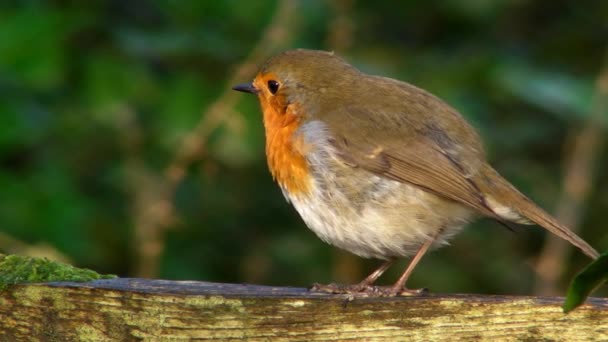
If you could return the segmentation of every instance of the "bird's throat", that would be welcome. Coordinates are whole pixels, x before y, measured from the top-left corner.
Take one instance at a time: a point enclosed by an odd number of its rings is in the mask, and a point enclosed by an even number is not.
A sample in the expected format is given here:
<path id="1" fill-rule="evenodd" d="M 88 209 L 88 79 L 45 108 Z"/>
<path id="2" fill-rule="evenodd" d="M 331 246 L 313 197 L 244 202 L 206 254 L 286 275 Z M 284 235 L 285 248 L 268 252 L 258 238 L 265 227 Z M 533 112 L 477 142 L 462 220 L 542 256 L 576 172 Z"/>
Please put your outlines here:
<path id="1" fill-rule="evenodd" d="M 303 154 L 305 152 L 301 137 L 296 136 L 300 123 L 300 118 L 287 107 L 283 114 L 267 106 L 263 108 L 264 116 L 264 122 L 266 137 L 266 153 L 268 165 L 271 173 L 274 178 L 284 190 L 288 192 L 290 196 L 303 196 L 309 193 L 311 186 L 311 178 L 308 165 L 306 159 Z"/>

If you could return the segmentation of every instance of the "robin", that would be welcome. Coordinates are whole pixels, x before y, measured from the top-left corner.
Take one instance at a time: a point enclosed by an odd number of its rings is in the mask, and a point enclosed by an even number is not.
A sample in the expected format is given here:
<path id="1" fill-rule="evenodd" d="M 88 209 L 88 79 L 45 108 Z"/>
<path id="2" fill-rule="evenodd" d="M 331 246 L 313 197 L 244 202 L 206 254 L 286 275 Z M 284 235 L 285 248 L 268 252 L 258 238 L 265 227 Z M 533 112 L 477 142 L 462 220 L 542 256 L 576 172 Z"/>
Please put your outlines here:
<path id="1" fill-rule="evenodd" d="M 313 289 L 335 293 L 365 293 L 386 296 L 419 294 L 422 290 L 405 288 L 406 281 L 427 250 L 443 246 L 470 221 L 485 216 L 506 224 L 536 224 L 574 245 L 591 258 L 598 258 L 598 253 L 591 246 L 536 205 L 500 175 L 487 163 L 479 136 L 457 111 L 435 96 L 410 84 L 393 79 L 365 74 L 331 52 L 298 49 L 282 53 L 269 59 L 260 69 L 253 82 L 234 86 L 235 90 L 257 95 L 262 110 L 265 130 L 267 163 L 273 177 L 306 224 L 321 240 L 362 257 L 386 260 L 383 264 L 360 283 L 348 286 L 328 285 L 315 285 Z M 399 280 L 392 287 L 377 287 L 372 284 L 398 259 L 414 255 Z"/>

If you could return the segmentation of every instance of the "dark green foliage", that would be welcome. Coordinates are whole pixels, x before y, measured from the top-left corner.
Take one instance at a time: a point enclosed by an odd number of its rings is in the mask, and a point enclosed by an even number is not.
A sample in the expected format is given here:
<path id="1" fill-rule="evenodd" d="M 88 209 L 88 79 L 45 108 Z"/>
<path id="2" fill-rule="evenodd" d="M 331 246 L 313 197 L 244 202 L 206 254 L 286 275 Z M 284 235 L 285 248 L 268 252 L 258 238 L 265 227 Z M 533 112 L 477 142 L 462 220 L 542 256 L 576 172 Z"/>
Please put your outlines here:
<path id="1" fill-rule="evenodd" d="M 598 259 L 591 263 L 575 276 L 568 290 L 566 299 L 563 305 L 563 309 L 566 313 L 574 309 L 584 303 L 584 302 L 590 294 L 608 279 L 608 253 L 603 253 Z"/>

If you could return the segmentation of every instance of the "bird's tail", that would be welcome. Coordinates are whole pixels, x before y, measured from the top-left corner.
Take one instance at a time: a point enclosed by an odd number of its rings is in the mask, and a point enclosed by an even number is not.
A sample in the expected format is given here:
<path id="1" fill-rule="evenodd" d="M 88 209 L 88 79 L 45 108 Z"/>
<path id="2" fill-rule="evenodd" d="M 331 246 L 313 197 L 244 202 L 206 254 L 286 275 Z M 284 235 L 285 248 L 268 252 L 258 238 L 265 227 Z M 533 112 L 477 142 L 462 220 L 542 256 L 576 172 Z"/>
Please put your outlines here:
<path id="1" fill-rule="evenodd" d="M 488 194 L 486 200 L 489 207 L 495 212 L 497 216 L 505 220 L 520 223 L 529 224 L 534 223 L 540 226 L 577 247 L 585 254 L 593 259 L 599 258 L 599 253 L 585 241 L 567 227 L 561 224 L 549 214 L 534 203 L 519 191 L 489 166 L 485 166 L 482 175 L 484 179 L 482 193 Z M 500 202 L 495 199 L 500 198 Z"/>

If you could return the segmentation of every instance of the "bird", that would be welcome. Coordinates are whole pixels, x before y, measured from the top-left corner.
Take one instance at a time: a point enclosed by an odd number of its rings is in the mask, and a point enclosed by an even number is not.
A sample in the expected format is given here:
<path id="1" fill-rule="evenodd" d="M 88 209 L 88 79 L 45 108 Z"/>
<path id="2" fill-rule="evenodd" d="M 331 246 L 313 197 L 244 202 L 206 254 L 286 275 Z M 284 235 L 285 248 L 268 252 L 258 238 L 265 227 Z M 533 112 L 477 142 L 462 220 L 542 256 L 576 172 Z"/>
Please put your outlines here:
<path id="1" fill-rule="evenodd" d="M 332 52 L 302 49 L 286 51 L 269 58 L 260 68 L 252 82 L 235 85 L 232 89 L 256 95 L 262 111 L 265 134 L 265 152 L 269 169 L 287 201 L 291 203 L 309 229 L 325 242 L 361 257 L 383 260 L 382 264 L 360 283 L 350 285 L 314 284 L 312 290 L 334 293 L 389 296 L 422 294 L 425 289 L 409 289 L 406 282 L 421 259 L 428 251 L 443 246 L 467 224 L 479 218 L 491 218 L 509 227 L 513 224 L 538 225 L 572 244 L 592 259 L 598 258 L 598 252 L 586 242 L 525 196 L 488 164 L 480 137 L 476 131 L 459 112 L 433 94 L 411 84 L 391 78 L 366 74 Z M 397 260 L 408 257 L 412 258 L 403 273 L 392 286 L 374 286 L 377 279 Z"/>

